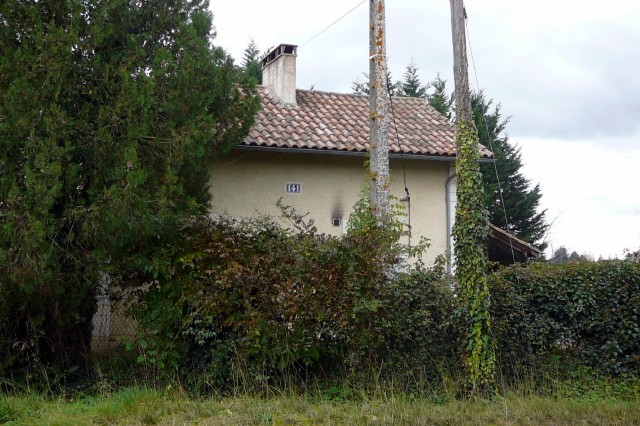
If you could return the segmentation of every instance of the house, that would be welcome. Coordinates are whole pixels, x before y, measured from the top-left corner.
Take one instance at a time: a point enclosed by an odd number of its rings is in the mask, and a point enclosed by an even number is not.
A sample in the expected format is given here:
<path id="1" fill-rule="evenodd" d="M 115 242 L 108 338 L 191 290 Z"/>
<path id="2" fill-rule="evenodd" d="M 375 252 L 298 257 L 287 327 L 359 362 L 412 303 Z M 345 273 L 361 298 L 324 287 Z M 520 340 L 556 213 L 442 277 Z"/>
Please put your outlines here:
<path id="1" fill-rule="evenodd" d="M 364 165 L 369 148 L 369 100 L 366 96 L 296 89 L 296 62 L 297 46 L 284 44 L 275 48 L 262 61 L 264 86 L 259 87 L 263 105 L 249 134 L 230 154 L 214 164 L 211 175 L 212 214 L 227 214 L 233 217 L 247 217 L 263 214 L 279 216 L 276 204 L 278 199 L 313 218 L 319 231 L 338 236 L 345 232 L 349 216 L 369 174 Z M 427 237 L 431 244 L 423 260 L 427 263 L 433 262 L 436 256 L 446 253 L 452 247 L 451 232 L 455 208 L 455 126 L 420 98 L 394 98 L 392 102 L 394 115 L 390 116 L 389 139 L 391 194 L 406 206 L 406 221 L 411 227 L 413 239 Z M 492 154 L 483 147 L 480 154 L 484 161 L 490 161 Z M 410 195 L 409 200 L 405 191 L 405 181 Z"/>
<path id="2" fill-rule="evenodd" d="M 349 216 L 369 175 L 364 165 L 369 147 L 369 101 L 367 96 L 295 89 L 296 45 L 279 45 L 263 61 L 263 86 L 259 88 L 263 105 L 249 134 L 232 152 L 213 164 L 210 185 L 212 198 L 211 215 L 227 214 L 233 217 L 248 217 L 266 214 L 277 218 L 280 213 L 275 203 L 280 199 L 302 213 L 308 212 L 320 232 L 339 236 L 345 233 Z M 429 265 L 437 256 L 451 251 L 452 243 L 451 233 L 456 205 L 455 162 L 455 126 L 420 98 L 394 98 L 392 103 L 395 118 L 389 125 L 391 192 L 406 208 L 406 221 L 411 227 L 413 241 L 422 236 L 428 238 L 431 244 L 423 259 Z M 103 277 L 98 293 L 98 309 L 94 317 L 92 348 L 96 351 L 113 349 L 125 337 L 134 334 L 135 324 L 123 315 L 124 310 L 122 302 L 110 300 L 106 290 L 109 285 L 108 277 Z M 493 241 L 497 253 L 504 257 L 511 254 L 511 246 L 525 258 L 535 249 L 496 227 L 491 227 L 489 252 Z M 492 154 L 482 147 L 480 161 L 491 161 Z M 408 199 L 405 187 L 410 191 Z"/>

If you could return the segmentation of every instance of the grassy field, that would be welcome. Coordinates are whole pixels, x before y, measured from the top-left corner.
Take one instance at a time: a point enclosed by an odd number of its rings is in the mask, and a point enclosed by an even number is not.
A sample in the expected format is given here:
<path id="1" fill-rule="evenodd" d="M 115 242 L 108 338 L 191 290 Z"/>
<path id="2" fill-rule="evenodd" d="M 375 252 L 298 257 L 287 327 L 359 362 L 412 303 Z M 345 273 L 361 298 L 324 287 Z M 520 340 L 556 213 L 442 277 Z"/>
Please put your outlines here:
<path id="1" fill-rule="evenodd" d="M 239 397 L 216 399 L 191 399 L 177 392 L 130 388 L 99 397 L 84 396 L 69 400 L 43 397 L 34 395 L 18 396 L 0 396 L 0 424 L 13 425 L 105 425 L 113 424 L 134 425 L 250 425 L 254 424 L 291 425 L 430 425 L 640 425 L 640 400 L 555 398 L 529 397 L 500 397 L 493 400 L 459 401 L 436 403 L 423 399 L 411 399 L 407 397 L 358 398 L 354 400 L 328 400 L 321 397 L 284 395 L 269 398 Z"/>

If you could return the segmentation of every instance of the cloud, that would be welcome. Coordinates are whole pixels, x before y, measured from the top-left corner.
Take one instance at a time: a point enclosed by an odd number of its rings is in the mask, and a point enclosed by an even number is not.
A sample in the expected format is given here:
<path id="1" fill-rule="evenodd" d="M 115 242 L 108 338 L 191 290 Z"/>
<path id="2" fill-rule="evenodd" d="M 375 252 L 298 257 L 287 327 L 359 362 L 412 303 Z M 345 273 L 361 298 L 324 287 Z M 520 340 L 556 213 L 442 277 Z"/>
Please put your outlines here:
<path id="1" fill-rule="evenodd" d="M 525 164 L 523 168 L 524 173 L 534 184 L 539 182 L 542 194 L 542 207 L 547 209 L 547 218 L 549 222 L 555 221 L 550 231 L 549 241 L 554 248 L 564 245 L 573 250 L 607 258 L 621 255 L 625 248 L 640 249 L 640 193 L 636 188 L 640 178 L 640 148 L 633 151 L 621 151 L 614 149 L 604 149 L 600 146 L 583 142 L 575 142 L 558 139 L 526 138 L 516 138 L 511 140 L 521 147 Z"/>
<path id="2" fill-rule="evenodd" d="M 640 7 L 632 2 L 613 1 L 606 8 L 575 1 L 553 2 L 548 0 L 526 3 L 493 0 L 483 4 L 470 3 L 467 8 L 476 7 L 470 15 L 469 25 L 479 70 L 483 76 L 481 83 L 489 95 L 503 103 L 506 112 L 514 116 L 510 128 L 513 132 L 529 137 L 557 137 L 579 140 L 591 139 L 595 143 L 604 136 L 627 137 L 637 135 L 640 130 L 636 116 L 640 106 L 640 97 L 631 95 L 640 92 L 640 81 L 637 77 L 637 69 L 640 64 L 640 52 L 636 46 L 640 33 L 637 20 L 640 15 Z"/>

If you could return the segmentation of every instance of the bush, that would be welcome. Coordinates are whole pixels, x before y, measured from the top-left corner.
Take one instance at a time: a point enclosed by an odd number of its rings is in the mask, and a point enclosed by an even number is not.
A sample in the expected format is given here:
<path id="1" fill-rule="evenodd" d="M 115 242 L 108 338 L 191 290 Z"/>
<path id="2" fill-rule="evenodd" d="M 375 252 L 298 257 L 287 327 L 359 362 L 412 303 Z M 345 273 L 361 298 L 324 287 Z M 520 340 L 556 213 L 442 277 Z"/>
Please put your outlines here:
<path id="1" fill-rule="evenodd" d="M 226 218 L 193 222 L 183 228 L 181 242 L 168 252 L 166 265 L 150 271 L 155 277 L 142 293 L 134 312 L 140 326 L 139 343 L 144 352 L 143 360 L 165 368 L 204 372 L 207 383 L 219 386 L 228 382 L 240 370 L 256 372 L 255 377 L 276 377 L 284 373 L 304 369 L 305 373 L 335 375 L 347 370 L 414 365 L 435 364 L 434 359 L 441 360 L 455 352 L 448 316 L 452 309 L 453 297 L 443 281 L 442 264 L 428 271 L 419 264 L 411 273 L 396 272 L 390 267 L 399 263 L 406 249 L 396 242 L 402 228 L 393 222 L 382 232 L 364 209 L 350 220 L 351 228 L 347 236 L 339 238 L 317 233 L 312 223 L 307 223 L 291 209 L 284 208 L 284 214 L 291 222 L 293 230 L 284 229 L 270 219 L 236 221 Z"/>
<path id="2" fill-rule="evenodd" d="M 511 362 L 531 363 L 536 356 L 557 352 L 573 356 L 590 365 L 604 368 L 607 372 L 617 374 L 625 372 L 636 373 L 640 372 L 640 265 L 625 261 L 614 260 L 597 262 L 583 261 L 557 265 L 537 264 L 505 268 L 489 277 L 493 299 L 492 312 L 499 350 L 502 358 Z"/>

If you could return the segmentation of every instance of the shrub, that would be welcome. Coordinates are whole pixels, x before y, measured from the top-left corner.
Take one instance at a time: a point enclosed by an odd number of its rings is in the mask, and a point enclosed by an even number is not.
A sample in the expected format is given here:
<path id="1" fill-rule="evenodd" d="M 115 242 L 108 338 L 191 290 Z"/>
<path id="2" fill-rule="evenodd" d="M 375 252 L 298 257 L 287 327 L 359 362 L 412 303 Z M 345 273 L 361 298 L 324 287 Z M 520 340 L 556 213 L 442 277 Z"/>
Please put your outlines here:
<path id="1" fill-rule="evenodd" d="M 631 262 L 613 260 L 597 262 L 583 261 L 557 265 L 543 264 L 533 264 L 526 267 L 518 266 L 503 269 L 489 277 L 493 299 L 492 311 L 500 354 L 503 358 L 529 364 L 535 356 L 556 352 L 573 355 L 590 365 L 602 367 L 609 373 L 640 372 L 640 266 Z"/>
<path id="2" fill-rule="evenodd" d="M 181 242 L 168 252 L 166 265 L 150 271 L 154 278 L 140 296 L 139 302 L 134 311 L 140 326 L 139 344 L 144 351 L 143 359 L 165 368 L 206 371 L 206 381 L 219 387 L 230 380 L 240 365 L 262 377 L 275 377 L 284 372 L 304 369 L 307 373 L 337 375 L 345 369 L 380 368 L 381 363 L 392 368 L 417 362 L 424 365 L 454 352 L 448 318 L 453 302 L 451 292 L 441 281 L 443 273 L 442 265 L 428 271 L 419 264 L 409 273 L 397 272 L 390 267 L 398 264 L 407 249 L 396 243 L 402 228 L 393 222 L 382 232 L 360 204 L 359 213 L 350 220 L 351 228 L 347 236 L 339 238 L 317 233 L 312 223 L 308 223 L 292 209 L 284 208 L 284 216 L 291 221 L 292 230 L 285 229 L 269 219 L 235 221 L 228 218 L 192 222 L 183 228 Z"/>

